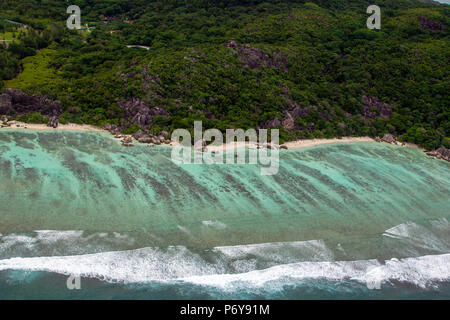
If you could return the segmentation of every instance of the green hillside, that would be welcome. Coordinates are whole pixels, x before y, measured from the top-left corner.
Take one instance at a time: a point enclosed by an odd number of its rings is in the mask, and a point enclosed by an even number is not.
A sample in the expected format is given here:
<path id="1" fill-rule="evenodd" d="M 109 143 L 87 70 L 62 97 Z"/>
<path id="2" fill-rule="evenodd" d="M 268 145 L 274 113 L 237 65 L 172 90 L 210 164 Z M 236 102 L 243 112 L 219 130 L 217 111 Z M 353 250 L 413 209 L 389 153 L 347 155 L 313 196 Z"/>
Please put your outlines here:
<path id="1" fill-rule="evenodd" d="M 107 123 L 119 125 L 125 132 L 134 132 L 140 128 L 155 133 L 182 128 L 192 128 L 194 120 L 203 120 L 203 128 L 280 128 L 282 140 L 309 138 L 392 134 L 430 149 L 449 144 L 450 130 L 450 41 L 448 31 L 450 24 L 450 7 L 412 0 L 392 0 L 376 1 L 382 10 L 382 30 L 368 30 L 366 26 L 368 1 L 257 1 L 160 1 L 78 0 L 70 3 L 80 5 L 83 25 L 87 24 L 92 30 L 70 31 L 65 27 L 67 17 L 65 1 L 26 0 L 22 1 L 0 0 L 0 35 L 15 32 L 17 40 L 6 49 L 0 49 L 0 77 L 4 80 L 0 87 L 20 89 L 29 94 L 39 94 L 60 101 L 63 111 L 59 122 L 85 123 L 102 126 Z M 144 106 L 153 111 L 146 121 L 138 121 L 130 115 L 127 106 Z M 28 25 L 28 32 L 19 31 L 4 18 Z M 141 45 L 151 48 L 128 48 L 127 45 Z"/>

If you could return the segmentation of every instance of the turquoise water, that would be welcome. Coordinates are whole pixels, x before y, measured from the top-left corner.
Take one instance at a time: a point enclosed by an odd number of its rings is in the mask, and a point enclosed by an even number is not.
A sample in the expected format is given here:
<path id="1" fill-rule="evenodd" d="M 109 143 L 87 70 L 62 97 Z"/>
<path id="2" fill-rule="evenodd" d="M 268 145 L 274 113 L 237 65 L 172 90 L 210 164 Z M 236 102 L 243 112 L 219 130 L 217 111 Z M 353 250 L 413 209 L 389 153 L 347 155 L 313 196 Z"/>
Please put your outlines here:
<path id="1" fill-rule="evenodd" d="M 126 148 L 106 134 L 52 131 L 40 132 L 14 130 L 0 132 L 0 298 L 15 298 L 19 295 L 29 298 L 277 298 L 391 298 L 450 297 L 450 212 L 449 208 L 450 166 L 448 162 L 432 159 L 416 149 L 375 143 L 354 143 L 322 146 L 280 152 L 280 170 L 275 176 L 260 176 L 260 165 L 176 165 L 170 159 L 171 148 L 165 146 L 151 147 L 144 145 Z M 65 280 L 69 274 L 82 275 L 82 290 L 67 291 Z M 369 289 L 367 283 L 381 284 L 381 289 Z"/>

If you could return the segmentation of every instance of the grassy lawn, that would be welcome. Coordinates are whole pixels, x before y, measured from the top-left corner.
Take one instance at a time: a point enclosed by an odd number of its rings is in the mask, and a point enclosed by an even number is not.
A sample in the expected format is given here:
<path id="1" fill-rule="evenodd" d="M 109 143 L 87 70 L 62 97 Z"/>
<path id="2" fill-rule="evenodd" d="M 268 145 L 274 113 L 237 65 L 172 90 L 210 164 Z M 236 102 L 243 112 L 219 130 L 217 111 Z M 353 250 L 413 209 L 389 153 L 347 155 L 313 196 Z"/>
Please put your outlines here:
<path id="1" fill-rule="evenodd" d="M 56 53 L 56 51 L 51 49 L 43 49 L 34 56 L 28 57 L 23 60 L 24 71 L 14 79 L 5 82 L 5 86 L 8 88 L 24 89 L 28 88 L 29 89 L 47 85 L 50 85 L 56 81 L 57 81 L 58 77 L 53 69 L 49 67 L 50 63 L 52 62 L 52 58 Z"/>

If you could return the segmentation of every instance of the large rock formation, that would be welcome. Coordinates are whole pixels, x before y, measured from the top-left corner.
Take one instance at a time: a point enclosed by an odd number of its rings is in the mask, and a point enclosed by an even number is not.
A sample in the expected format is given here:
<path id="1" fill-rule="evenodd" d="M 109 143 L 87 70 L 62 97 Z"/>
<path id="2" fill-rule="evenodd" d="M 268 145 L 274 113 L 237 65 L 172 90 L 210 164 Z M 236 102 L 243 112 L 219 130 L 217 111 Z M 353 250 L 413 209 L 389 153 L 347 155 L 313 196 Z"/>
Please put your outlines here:
<path id="1" fill-rule="evenodd" d="M 55 128 L 57 128 L 59 123 L 59 120 L 57 116 L 51 116 L 48 121 L 47 126 Z"/>
<path id="2" fill-rule="evenodd" d="M 449 149 L 445 147 L 441 147 L 437 149 L 432 151 L 426 152 L 429 155 L 435 157 L 439 159 L 443 159 L 447 161 L 450 161 L 450 149 Z"/>
<path id="3" fill-rule="evenodd" d="M 282 124 L 283 128 L 292 130 L 293 129 L 295 128 L 295 121 L 293 117 L 289 112 L 285 112 L 285 116 L 282 121 Z"/>
<path id="4" fill-rule="evenodd" d="M 397 143 L 397 139 L 391 134 L 385 134 L 381 140 L 381 141 L 393 144 L 396 144 Z"/>
<path id="5" fill-rule="evenodd" d="M 20 90 L 12 89 L 6 89 L 5 93 L 0 95 L 0 115 L 10 115 L 14 116 L 27 113 L 38 112 L 49 118 L 48 126 L 57 127 L 58 123 L 58 119 L 62 112 L 62 109 L 59 101 L 50 99 L 44 96 L 35 95 L 29 95 Z"/>
<path id="6" fill-rule="evenodd" d="M 148 126 L 151 122 L 151 118 L 150 111 L 149 107 L 141 100 L 137 98 L 132 98 L 126 101 L 118 101 L 118 105 L 123 109 L 125 117 L 132 123 L 135 123 L 142 127 Z"/>
<path id="7" fill-rule="evenodd" d="M 269 121 L 265 123 L 260 126 L 261 129 L 272 129 L 278 127 L 282 125 L 282 122 L 278 119 L 280 118 L 276 117 L 274 119 Z"/>
<path id="8" fill-rule="evenodd" d="M 122 129 L 116 125 L 112 124 L 106 124 L 105 126 L 104 124 L 104 129 L 110 132 L 111 134 L 116 135 L 120 135 Z"/>
<path id="9" fill-rule="evenodd" d="M 142 131 L 144 130 L 139 129 L 138 131 L 133 134 L 132 135 L 134 139 L 139 140 L 141 138 L 146 136 L 147 135 L 146 132 Z"/>
<path id="10" fill-rule="evenodd" d="M 145 135 L 141 136 L 141 137 L 137 139 L 140 143 L 154 143 L 154 138 L 151 137 L 147 135 Z"/>
<path id="11" fill-rule="evenodd" d="M 140 99 L 136 98 L 132 98 L 125 101 L 118 101 L 118 105 L 123 109 L 125 117 L 130 123 L 135 124 L 142 128 L 148 127 L 148 125 L 152 123 L 152 116 L 159 115 L 170 115 L 165 109 L 161 107 L 156 107 L 150 108 Z"/>
<path id="12" fill-rule="evenodd" d="M 281 121 L 277 116 L 274 119 L 264 123 L 259 128 L 266 129 L 270 129 L 275 128 L 281 126 L 285 129 L 289 129 L 290 130 L 294 129 L 298 129 L 295 123 L 295 118 L 300 118 L 304 117 L 309 113 L 310 109 L 309 107 L 302 107 L 295 104 L 292 107 L 284 111 L 283 119 L 282 117 Z"/>
<path id="13" fill-rule="evenodd" d="M 441 23 L 436 23 L 431 21 L 425 17 L 421 16 L 418 19 L 421 24 L 421 28 L 424 30 L 442 30 L 444 29 L 444 25 Z"/>
<path id="14" fill-rule="evenodd" d="M 298 128 L 295 124 L 295 118 L 300 118 L 304 117 L 309 113 L 310 109 L 309 107 L 302 107 L 295 104 L 292 107 L 287 110 L 284 111 L 284 116 L 282 122 L 282 124 L 283 128 L 292 130 Z"/>
<path id="15" fill-rule="evenodd" d="M 257 69 L 262 66 L 266 67 L 275 68 L 281 71 L 286 72 L 288 71 L 288 64 L 287 57 L 278 52 L 273 53 L 272 57 L 265 53 L 260 49 L 255 48 L 247 45 L 245 46 L 238 46 L 234 40 L 230 40 L 226 45 L 228 48 L 232 49 L 237 53 L 239 60 L 243 62 L 246 67 L 253 69 Z"/>
<path id="16" fill-rule="evenodd" d="M 288 113 L 294 118 L 300 118 L 304 117 L 309 113 L 310 109 L 309 107 L 305 107 L 295 106 L 294 108 L 287 110 L 287 114 Z"/>
<path id="17" fill-rule="evenodd" d="M 375 97 L 369 97 L 364 95 L 362 98 L 363 103 L 362 114 L 365 118 L 375 119 L 378 115 L 382 118 L 391 118 L 393 113 L 391 106 L 388 104 L 383 102 L 379 99 Z"/>

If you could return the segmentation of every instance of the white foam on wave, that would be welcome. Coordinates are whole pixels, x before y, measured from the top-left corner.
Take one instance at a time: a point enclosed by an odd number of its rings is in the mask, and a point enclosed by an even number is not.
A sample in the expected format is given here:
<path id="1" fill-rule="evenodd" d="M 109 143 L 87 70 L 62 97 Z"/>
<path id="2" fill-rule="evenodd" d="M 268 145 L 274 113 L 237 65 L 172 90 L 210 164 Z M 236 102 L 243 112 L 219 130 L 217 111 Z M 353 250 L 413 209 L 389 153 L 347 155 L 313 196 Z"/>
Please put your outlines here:
<path id="1" fill-rule="evenodd" d="M 238 283 L 242 285 L 262 286 L 269 282 L 290 279 L 323 279 L 339 281 L 344 280 L 355 280 L 371 286 L 375 284 L 381 284 L 390 281 L 395 281 L 411 283 L 419 287 L 425 288 L 435 282 L 450 280 L 450 254 L 426 256 L 415 258 L 408 258 L 399 260 L 394 258 L 381 263 L 376 260 L 344 261 L 338 262 L 302 262 L 276 266 L 262 270 L 257 270 L 246 273 L 236 274 L 226 274 L 207 276 L 197 276 L 185 278 L 183 280 L 202 285 L 219 286 L 224 288 L 231 287 Z"/>
<path id="2" fill-rule="evenodd" d="M 426 227 L 412 222 L 408 222 L 398 225 L 387 230 L 382 235 L 385 236 L 405 241 L 412 247 L 419 247 L 424 249 L 435 250 L 441 252 L 448 252 L 450 249 L 449 237 L 444 235 L 450 234 L 450 225 L 447 219 L 443 218 L 429 221 L 431 227 Z"/>
<path id="3" fill-rule="evenodd" d="M 181 246 L 168 247 L 164 249 L 156 248 L 145 248 L 134 250 L 118 251 L 69 256 L 59 256 L 0 259 L 0 271 L 11 269 L 29 271 L 45 271 L 63 274 L 96 278 L 111 282 L 183 281 L 203 285 L 233 288 L 237 283 L 247 286 L 262 286 L 269 282 L 278 280 L 282 282 L 291 279 L 306 279 L 353 280 L 368 284 L 381 283 L 394 280 L 402 282 L 407 282 L 421 287 L 425 287 L 436 281 L 450 281 L 450 254 L 424 256 L 415 258 L 393 259 L 382 262 L 375 260 L 341 261 L 310 261 L 280 264 L 259 270 L 247 270 L 248 266 L 256 269 L 256 265 L 248 264 L 243 268 L 247 272 L 239 272 L 239 268 L 230 268 L 230 262 L 237 261 L 244 263 L 246 259 L 238 259 L 242 255 L 246 258 L 248 253 L 256 253 L 263 259 L 269 259 L 271 254 L 264 256 L 265 247 L 270 248 L 279 248 L 283 246 L 290 246 L 294 248 L 311 246 L 311 242 L 278 243 L 214 248 L 211 252 L 216 259 L 206 259 L 201 255 Z M 320 242 L 312 242 L 312 246 L 320 246 Z"/>
<path id="4" fill-rule="evenodd" d="M 215 274 L 224 272 L 219 265 L 209 264 L 205 263 L 203 259 L 196 254 L 183 247 L 170 247 L 164 250 L 156 248 L 146 248 L 134 250 L 129 250 L 70 256 L 57 256 L 22 258 L 13 258 L 0 260 L 0 271 L 10 269 L 32 271 L 46 271 L 79 276 L 93 277 L 103 279 L 109 281 L 140 282 L 154 280 L 166 280 L 201 274 Z"/>
<path id="5" fill-rule="evenodd" d="M 68 241 L 73 239 L 77 239 L 81 237 L 84 231 L 64 231 L 42 230 L 36 230 L 34 236 L 16 234 L 0 235 L 0 251 L 8 249 L 14 246 L 22 245 L 27 248 L 32 248 L 34 244 L 40 242 L 46 244 L 51 244 L 58 241 Z"/>
<path id="6" fill-rule="evenodd" d="M 206 221 L 202 221 L 202 224 L 207 227 L 211 227 L 219 229 L 224 229 L 228 226 L 227 225 L 219 221 L 215 221 L 207 220 Z"/>
<path id="7" fill-rule="evenodd" d="M 324 241 L 320 240 L 312 240 L 308 241 L 283 242 L 243 245 L 217 247 L 213 249 L 217 252 L 220 252 L 230 260 L 230 264 L 239 272 L 247 272 L 252 263 L 255 265 L 259 262 L 264 261 L 270 261 L 271 264 L 286 264 L 301 261 L 330 261 L 334 260 L 334 256 L 332 252 L 326 245 Z M 247 259 L 251 257 L 251 262 Z"/>
<path id="8" fill-rule="evenodd" d="M 107 233 L 98 233 L 86 234 L 80 230 L 69 230 L 65 231 L 53 230 L 38 230 L 24 234 L 15 233 L 0 235 L 0 255 L 7 253 L 21 253 L 26 252 L 31 253 L 36 252 L 38 255 L 41 250 L 48 252 L 50 251 L 60 252 L 69 249 L 79 251 L 87 250 L 93 246 L 106 245 L 114 246 L 127 244 L 132 245 L 135 241 L 131 236 L 115 232 L 110 235 Z"/>
<path id="9" fill-rule="evenodd" d="M 191 276 L 233 273 L 243 273 L 276 265 L 305 260 L 332 260 L 332 255 L 323 242 L 314 240 L 312 241 L 289 242 L 242 245 L 225 247 L 218 247 L 198 253 L 194 252 L 183 246 L 174 246 L 166 248 L 149 247 L 140 249 L 106 252 L 78 255 L 19 258 L 13 258 L 0 260 L 0 270 L 13 269 L 38 271 L 38 270 L 100 278 L 112 281 L 139 282 L 153 280 L 164 280 L 179 279 Z"/>

